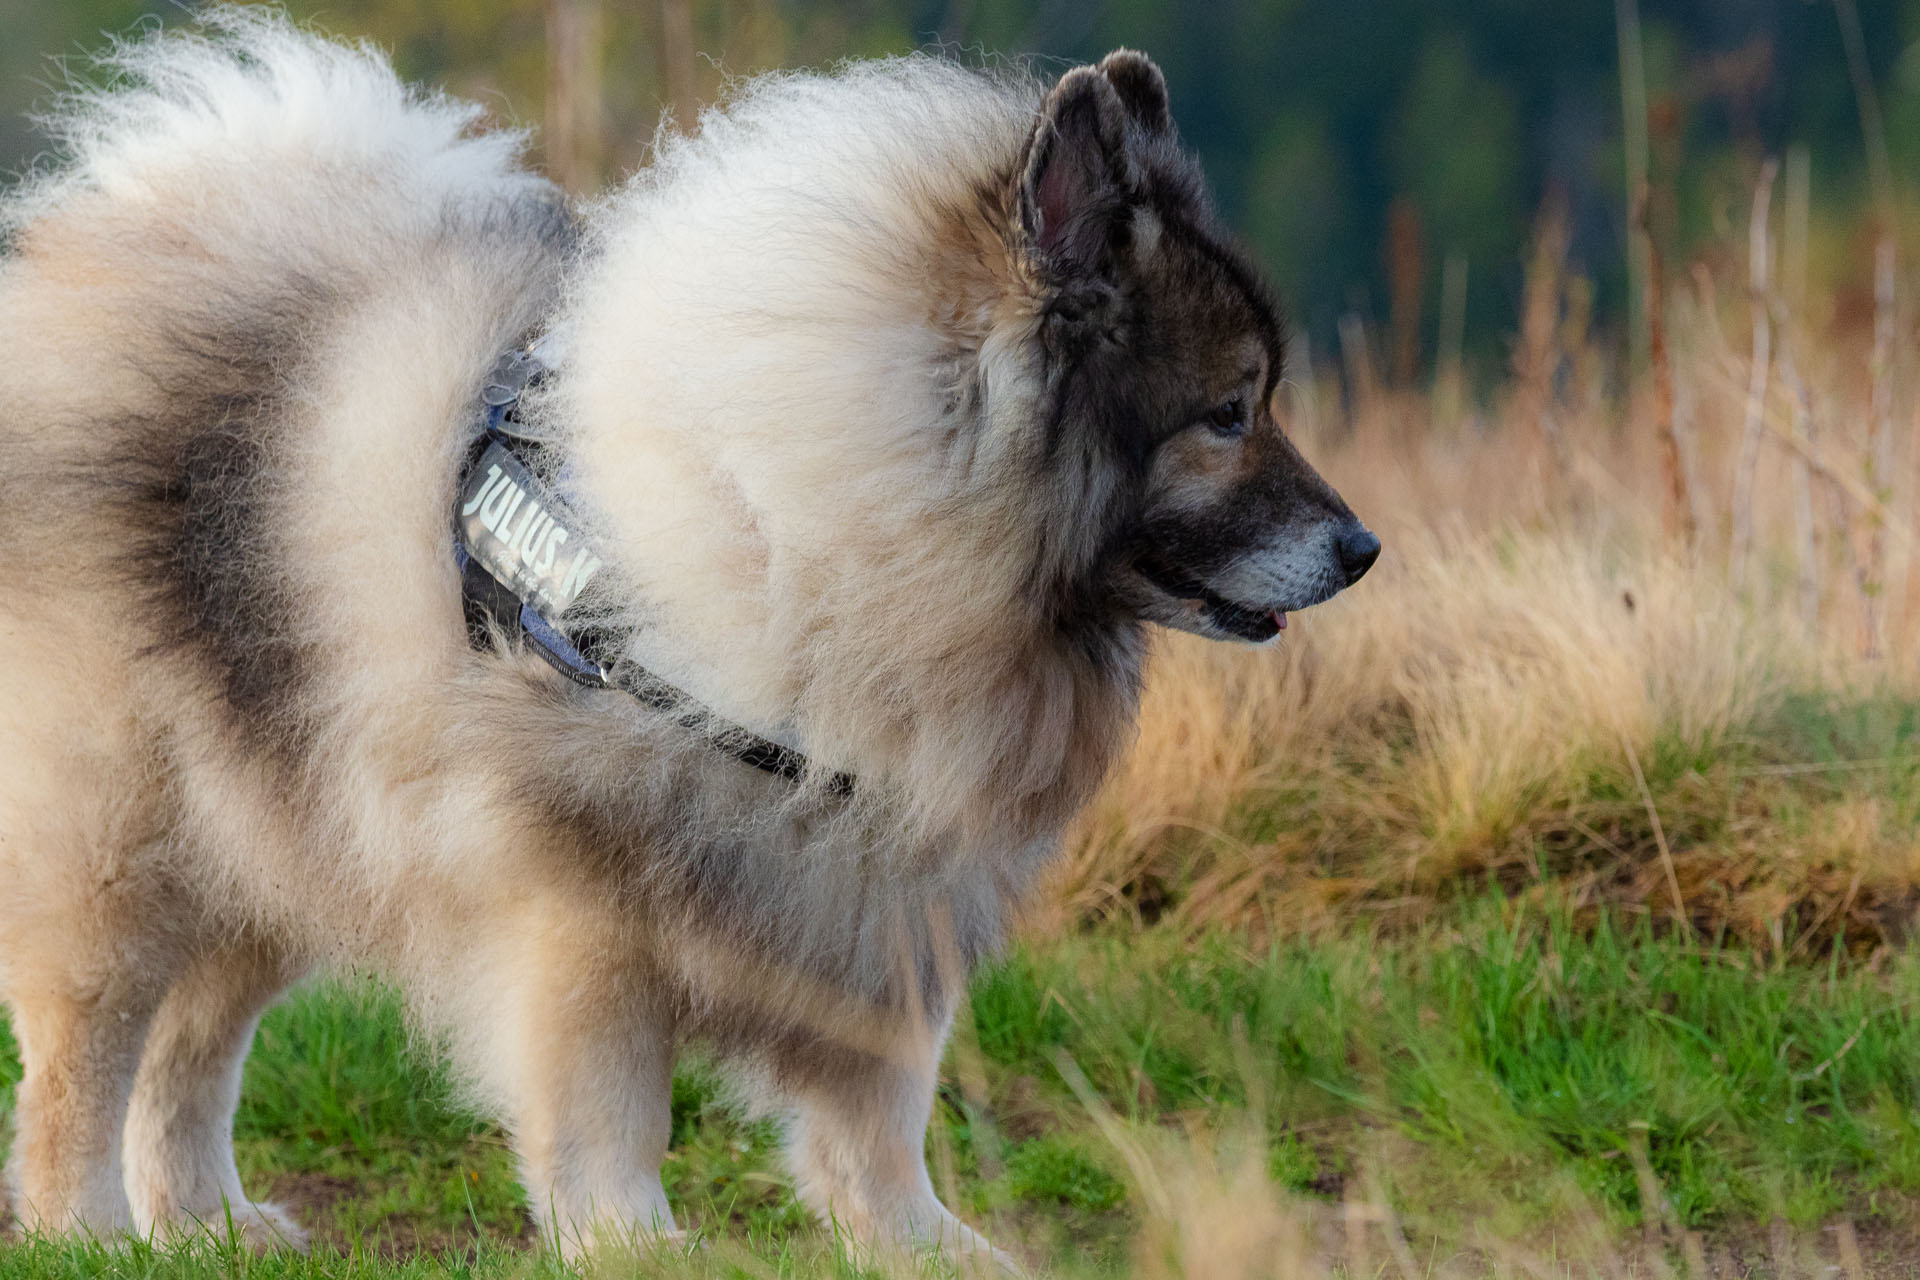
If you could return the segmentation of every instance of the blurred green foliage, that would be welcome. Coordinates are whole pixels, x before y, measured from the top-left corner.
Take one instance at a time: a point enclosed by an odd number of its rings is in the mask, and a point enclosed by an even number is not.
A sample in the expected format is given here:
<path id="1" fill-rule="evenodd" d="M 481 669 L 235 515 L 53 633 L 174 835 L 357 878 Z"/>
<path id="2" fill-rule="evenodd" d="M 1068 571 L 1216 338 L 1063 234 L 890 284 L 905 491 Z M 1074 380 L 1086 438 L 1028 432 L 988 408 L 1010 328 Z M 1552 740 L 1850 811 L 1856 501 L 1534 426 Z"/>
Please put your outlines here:
<path id="1" fill-rule="evenodd" d="M 1625 291 L 1626 208 L 1615 5 L 1601 0 L 1213 0 L 691 0 L 698 93 L 714 97 L 727 74 L 935 46 L 966 54 L 1038 55 L 1042 67 L 1089 59 L 1121 43 L 1149 50 L 1167 71 L 1182 132 L 1204 154 L 1223 208 L 1271 269 L 1305 330 L 1323 342 L 1347 310 L 1384 325 L 1390 300 L 1389 209 L 1403 202 L 1399 271 L 1420 277 L 1419 350 L 1432 356 L 1442 264 L 1452 254 L 1468 264 L 1468 345 L 1497 349 L 1513 328 L 1530 225 L 1548 192 L 1566 201 L 1575 267 L 1596 281 L 1600 314 L 1618 323 Z M 1760 158 L 1803 143 L 1813 155 L 1815 210 L 1836 227 L 1828 270 L 1864 279 L 1868 249 L 1852 249 L 1850 230 L 1867 184 L 1860 118 L 1830 0 L 1643 0 L 1654 176 L 1673 193 L 1655 209 L 1671 253 L 1734 235 Z M 537 124 L 544 108 L 545 8 L 542 0 L 289 0 L 292 13 L 337 33 L 368 36 L 393 50 L 404 72 L 490 103 L 502 116 Z M 61 82 L 51 56 L 98 48 L 102 36 L 187 7 L 158 0 L 0 0 L 0 167 L 17 171 L 39 147 L 22 114 Z M 658 0 L 606 0 L 604 98 L 611 171 L 639 164 L 667 96 Z M 1895 174 L 1920 172 L 1920 0 L 1858 0 L 1869 59 L 1884 109 Z"/>

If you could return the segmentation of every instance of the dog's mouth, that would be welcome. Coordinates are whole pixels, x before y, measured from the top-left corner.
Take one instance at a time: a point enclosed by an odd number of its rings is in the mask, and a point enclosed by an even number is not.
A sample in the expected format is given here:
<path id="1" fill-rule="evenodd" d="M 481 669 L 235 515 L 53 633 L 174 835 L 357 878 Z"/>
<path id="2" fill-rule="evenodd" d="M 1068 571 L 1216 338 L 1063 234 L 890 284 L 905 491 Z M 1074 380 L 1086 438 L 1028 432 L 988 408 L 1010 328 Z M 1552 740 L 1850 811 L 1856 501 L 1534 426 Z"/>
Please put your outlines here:
<path id="1" fill-rule="evenodd" d="M 1262 608 L 1233 601 L 1208 588 L 1205 584 L 1151 557 L 1145 557 L 1135 565 L 1141 576 L 1158 591 L 1183 603 L 1196 606 L 1214 630 L 1254 643 L 1262 643 L 1271 639 L 1288 625 L 1284 610 Z"/>

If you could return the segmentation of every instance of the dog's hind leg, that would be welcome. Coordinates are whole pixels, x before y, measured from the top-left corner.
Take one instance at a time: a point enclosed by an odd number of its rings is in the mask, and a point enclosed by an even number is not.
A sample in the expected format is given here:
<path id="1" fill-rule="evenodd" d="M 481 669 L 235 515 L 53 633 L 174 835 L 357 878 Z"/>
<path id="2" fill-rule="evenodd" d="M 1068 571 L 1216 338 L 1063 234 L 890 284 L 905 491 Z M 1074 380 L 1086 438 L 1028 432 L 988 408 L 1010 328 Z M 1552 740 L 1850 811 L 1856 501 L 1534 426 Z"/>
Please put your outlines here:
<path id="1" fill-rule="evenodd" d="M 121 1177 L 121 1131 L 141 1043 L 157 997 L 133 984 L 110 981 L 95 985 L 21 990 L 16 982 L 10 990 L 14 1028 L 25 1070 L 16 1101 L 16 1133 L 8 1170 L 16 1214 L 27 1228 L 48 1232 L 108 1235 L 132 1225 Z"/>
<path id="2" fill-rule="evenodd" d="M 256 1249 L 305 1246 L 304 1233 L 277 1206 L 249 1201 L 241 1187 L 232 1146 L 232 1125 L 239 1098 L 242 1070 L 261 1014 L 299 974 L 299 967 L 277 949 L 251 939 L 228 939 L 200 953 L 167 992 L 153 1020 L 139 1065 L 125 1131 L 125 1183 L 135 1225 L 146 1233 L 205 1230 L 222 1237 L 230 1227 Z"/>
<path id="3" fill-rule="evenodd" d="M 82 884 L 79 877 L 31 879 L 20 888 L 37 900 L 29 928 L 16 911 L 0 921 L 9 1003 L 24 1070 L 15 1105 L 16 1132 L 7 1171 L 17 1217 L 31 1231 L 107 1235 L 132 1225 L 122 1178 L 122 1132 L 143 1041 L 163 994 L 173 961 L 171 945 L 157 925 L 166 908 L 157 902 L 140 903 L 127 887 L 139 874 L 129 870 L 124 879 Z"/>

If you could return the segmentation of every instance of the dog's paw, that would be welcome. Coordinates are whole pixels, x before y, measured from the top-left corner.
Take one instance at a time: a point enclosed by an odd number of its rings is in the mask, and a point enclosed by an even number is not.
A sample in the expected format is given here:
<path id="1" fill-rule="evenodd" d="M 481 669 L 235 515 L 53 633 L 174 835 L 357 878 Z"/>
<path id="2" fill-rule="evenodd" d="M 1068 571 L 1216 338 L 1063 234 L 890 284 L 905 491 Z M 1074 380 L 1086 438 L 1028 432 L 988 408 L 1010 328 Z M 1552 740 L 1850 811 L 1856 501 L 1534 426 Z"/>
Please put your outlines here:
<path id="1" fill-rule="evenodd" d="M 294 1219 L 289 1211 L 271 1202 L 249 1202 L 232 1210 L 231 1218 L 234 1231 L 257 1253 L 276 1251 L 306 1252 L 309 1247 L 308 1233 Z"/>
<path id="2" fill-rule="evenodd" d="M 652 1274 L 664 1261 L 683 1260 L 706 1248 L 704 1238 L 680 1228 L 657 1229 L 630 1223 L 601 1223 L 578 1235 L 564 1235 L 556 1242 L 562 1259 L 571 1263 L 589 1263 L 606 1274 Z"/>
<path id="3" fill-rule="evenodd" d="M 952 1263 L 960 1276 L 973 1280 L 1030 1280 L 1031 1273 L 1019 1260 L 976 1235 L 970 1245 L 948 1248 L 944 1254 Z"/>
<path id="4" fill-rule="evenodd" d="M 994 1245 L 978 1232 L 950 1215 L 946 1215 L 933 1230 L 924 1229 L 877 1242 L 875 1247 L 880 1260 L 910 1274 L 930 1258 L 937 1258 L 964 1280 L 1029 1280 L 1032 1274 L 1020 1260 Z"/>
<path id="5" fill-rule="evenodd" d="M 164 1238 L 177 1239 L 196 1236 L 227 1243 L 257 1255 L 283 1251 L 306 1252 L 309 1246 L 307 1234 L 286 1209 L 270 1202 L 243 1201 L 237 1204 L 224 1204 L 201 1214 L 184 1212 L 155 1224 L 153 1235 Z"/>

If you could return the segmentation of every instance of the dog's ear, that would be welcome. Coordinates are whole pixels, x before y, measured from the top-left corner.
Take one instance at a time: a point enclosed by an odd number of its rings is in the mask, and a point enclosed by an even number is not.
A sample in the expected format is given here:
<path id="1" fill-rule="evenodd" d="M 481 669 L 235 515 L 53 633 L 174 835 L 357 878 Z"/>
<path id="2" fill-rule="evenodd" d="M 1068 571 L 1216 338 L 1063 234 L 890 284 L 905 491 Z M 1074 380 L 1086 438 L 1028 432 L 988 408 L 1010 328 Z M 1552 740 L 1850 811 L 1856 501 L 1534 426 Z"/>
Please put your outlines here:
<path id="1" fill-rule="evenodd" d="M 1095 67 L 1079 67 L 1063 76 L 1046 98 L 1028 149 L 1018 191 L 1019 216 L 1028 243 L 1044 269 L 1058 276 L 1102 275 L 1113 229 L 1126 204 L 1130 167 L 1127 145 L 1128 110 L 1114 84 Z"/>
<path id="2" fill-rule="evenodd" d="M 1149 57 L 1135 50 L 1120 48 L 1107 55 L 1099 65 L 1099 71 L 1112 84 L 1135 124 L 1148 134 L 1161 135 L 1173 133 L 1173 125 L 1166 82 L 1161 70 Z"/>

